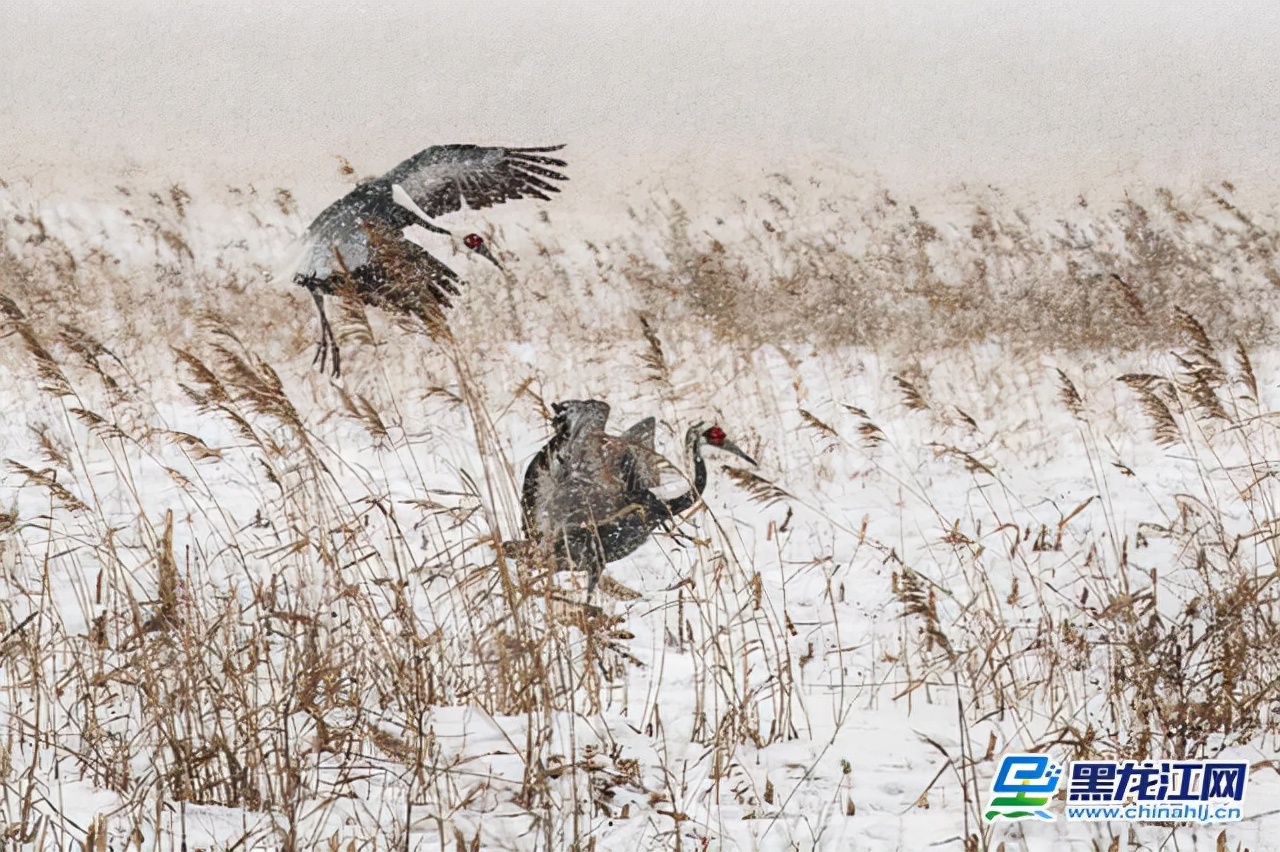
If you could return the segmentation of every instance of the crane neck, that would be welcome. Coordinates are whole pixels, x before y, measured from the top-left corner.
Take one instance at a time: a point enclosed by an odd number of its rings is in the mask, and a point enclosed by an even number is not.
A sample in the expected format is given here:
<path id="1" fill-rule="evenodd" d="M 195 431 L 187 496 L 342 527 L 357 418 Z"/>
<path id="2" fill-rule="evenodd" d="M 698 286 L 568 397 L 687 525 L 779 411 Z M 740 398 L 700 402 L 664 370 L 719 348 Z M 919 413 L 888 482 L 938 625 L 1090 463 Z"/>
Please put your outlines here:
<path id="1" fill-rule="evenodd" d="M 693 444 L 692 453 L 694 464 L 694 477 L 691 489 L 683 494 L 664 502 L 668 511 L 674 516 L 686 511 L 698 502 L 706 485 L 707 477 L 706 465 L 701 453 L 702 442 L 698 441 Z"/>

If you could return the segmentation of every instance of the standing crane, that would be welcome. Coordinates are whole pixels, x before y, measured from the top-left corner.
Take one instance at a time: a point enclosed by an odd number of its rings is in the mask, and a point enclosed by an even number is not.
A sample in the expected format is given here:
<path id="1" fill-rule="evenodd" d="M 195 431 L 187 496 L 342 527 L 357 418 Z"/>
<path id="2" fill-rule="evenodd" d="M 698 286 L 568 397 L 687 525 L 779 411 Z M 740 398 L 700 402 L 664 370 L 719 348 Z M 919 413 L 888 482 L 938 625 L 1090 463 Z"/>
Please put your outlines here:
<path id="1" fill-rule="evenodd" d="M 755 466 L 755 461 L 733 443 L 719 426 L 694 425 L 686 433 L 686 448 L 694 462 L 694 478 L 690 490 L 671 499 L 661 499 L 650 490 L 658 484 L 658 469 L 663 462 L 653 450 L 653 418 L 637 423 L 621 436 L 608 436 L 604 431 L 609 405 L 594 399 L 555 404 L 554 434 L 526 469 L 522 498 L 525 534 L 533 543 L 548 547 L 558 567 L 588 570 L 588 595 L 594 588 L 604 566 L 636 551 L 659 525 L 670 522 L 698 503 L 708 478 L 702 451 L 704 446 L 727 450 Z"/>
<path id="2" fill-rule="evenodd" d="M 513 148 L 446 145 L 427 148 L 378 177 L 367 180 L 320 213 L 307 229 L 305 254 L 293 281 L 312 293 L 320 316 L 321 334 L 314 360 L 323 372 L 327 356 L 332 355 L 333 376 L 340 375 L 339 347 L 324 310 L 323 297 L 342 291 L 369 305 L 421 319 L 433 328 L 458 292 L 459 275 L 425 249 L 404 238 L 404 229 L 414 225 L 452 237 L 452 233 L 430 219 L 462 209 L 464 203 L 475 210 L 526 197 L 547 200 L 560 189 L 553 182 L 567 179 L 559 170 L 567 163 L 547 155 L 564 147 Z M 463 247 L 502 268 L 482 237 L 471 232 L 462 239 Z"/>

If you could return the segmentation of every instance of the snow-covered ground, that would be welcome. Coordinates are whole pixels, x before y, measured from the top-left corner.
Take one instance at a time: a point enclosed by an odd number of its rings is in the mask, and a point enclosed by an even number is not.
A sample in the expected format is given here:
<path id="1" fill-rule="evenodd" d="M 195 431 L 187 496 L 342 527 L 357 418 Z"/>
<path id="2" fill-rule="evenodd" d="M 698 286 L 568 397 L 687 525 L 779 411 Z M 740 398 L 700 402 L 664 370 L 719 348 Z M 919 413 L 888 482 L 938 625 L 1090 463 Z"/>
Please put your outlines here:
<path id="1" fill-rule="evenodd" d="M 0 375 L 0 600 L 1 812 L 9 842 L 40 848 L 167 849 L 971 849 L 1280 849 L 1276 511 L 1275 213 L 1236 208 L 1229 185 L 1028 202 L 987 186 L 912 199 L 828 164 L 690 182 L 685 174 L 612 188 L 585 180 L 552 204 L 515 204 L 474 219 L 502 253 L 508 273 L 472 267 L 446 342 L 376 311 L 341 319 L 346 375 L 335 383 L 309 366 L 318 325 L 308 297 L 279 275 L 293 238 L 326 200 L 313 188 L 178 186 L 138 179 L 97 193 L 51 195 L 18 179 L 0 189 Z M 602 616 L 569 604 L 582 580 L 498 559 L 493 540 L 516 536 L 519 473 L 548 435 L 544 411 L 553 400 L 590 397 L 610 402 L 614 429 L 656 414 L 661 450 L 681 467 L 685 428 L 716 421 L 761 465 L 745 473 L 732 457 L 713 457 L 704 508 L 605 573 L 638 595 L 605 597 Z M 981 822 L 998 756 L 1035 747 L 1067 758 L 1232 756 L 1254 763 L 1244 821 L 1223 827 Z"/>

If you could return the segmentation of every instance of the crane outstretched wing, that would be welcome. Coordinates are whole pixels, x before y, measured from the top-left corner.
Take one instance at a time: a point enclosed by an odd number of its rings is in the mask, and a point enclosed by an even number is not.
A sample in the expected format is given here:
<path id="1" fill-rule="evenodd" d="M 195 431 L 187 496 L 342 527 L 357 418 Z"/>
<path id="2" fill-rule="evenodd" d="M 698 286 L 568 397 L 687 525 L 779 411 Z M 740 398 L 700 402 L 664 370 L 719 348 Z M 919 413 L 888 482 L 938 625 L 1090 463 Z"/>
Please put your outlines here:
<path id="1" fill-rule="evenodd" d="M 659 471 L 664 460 L 656 453 L 655 444 L 656 421 L 654 417 L 649 417 L 634 424 L 618 437 L 626 446 L 620 462 L 620 471 L 625 488 L 629 493 L 657 487 L 661 482 Z"/>
<path id="2" fill-rule="evenodd" d="M 481 147 L 472 145 L 447 145 L 430 147 L 402 162 L 379 179 L 389 185 L 399 184 L 426 214 L 433 217 L 460 210 L 464 202 L 472 209 L 479 209 L 526 197 L 549 200 L 549 194 L 561 191 L 553 182 L 567 180 L 558 170 L 567 166 L 564 161 L 543 155 L 562 149 L 564 145 L 534 148 Z"/>
<path id="3" fill-rule="evenodd" d="M 629 442 L 653 451 L 655 446 L 656 424 L 656 419 L 650 416 L 634 424 L 622 433 L 621 438 Z"/>

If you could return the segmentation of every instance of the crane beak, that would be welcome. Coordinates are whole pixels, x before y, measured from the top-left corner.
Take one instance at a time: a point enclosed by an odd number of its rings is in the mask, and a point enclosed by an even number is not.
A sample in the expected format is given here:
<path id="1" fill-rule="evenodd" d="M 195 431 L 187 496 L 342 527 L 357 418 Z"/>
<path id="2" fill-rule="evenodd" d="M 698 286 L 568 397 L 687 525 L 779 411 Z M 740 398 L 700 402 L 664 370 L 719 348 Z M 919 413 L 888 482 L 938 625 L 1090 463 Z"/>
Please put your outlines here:
<path id="1" fill-rule="evenodd" d="M 742 450 L 730 441 L 726 440 L 718 448 L 728 451 L 738 456 L 753 466 L 758 466 L 757 462 L 748 455 Z"/>
<path id="2" fill-rule="evenodd" d="M 487 244 L 482 244 L 479 248 L 474 250 L 475 253 L 485 258 L 501 271 L 506 271 L 503 267 L 491 252 Z"/>

